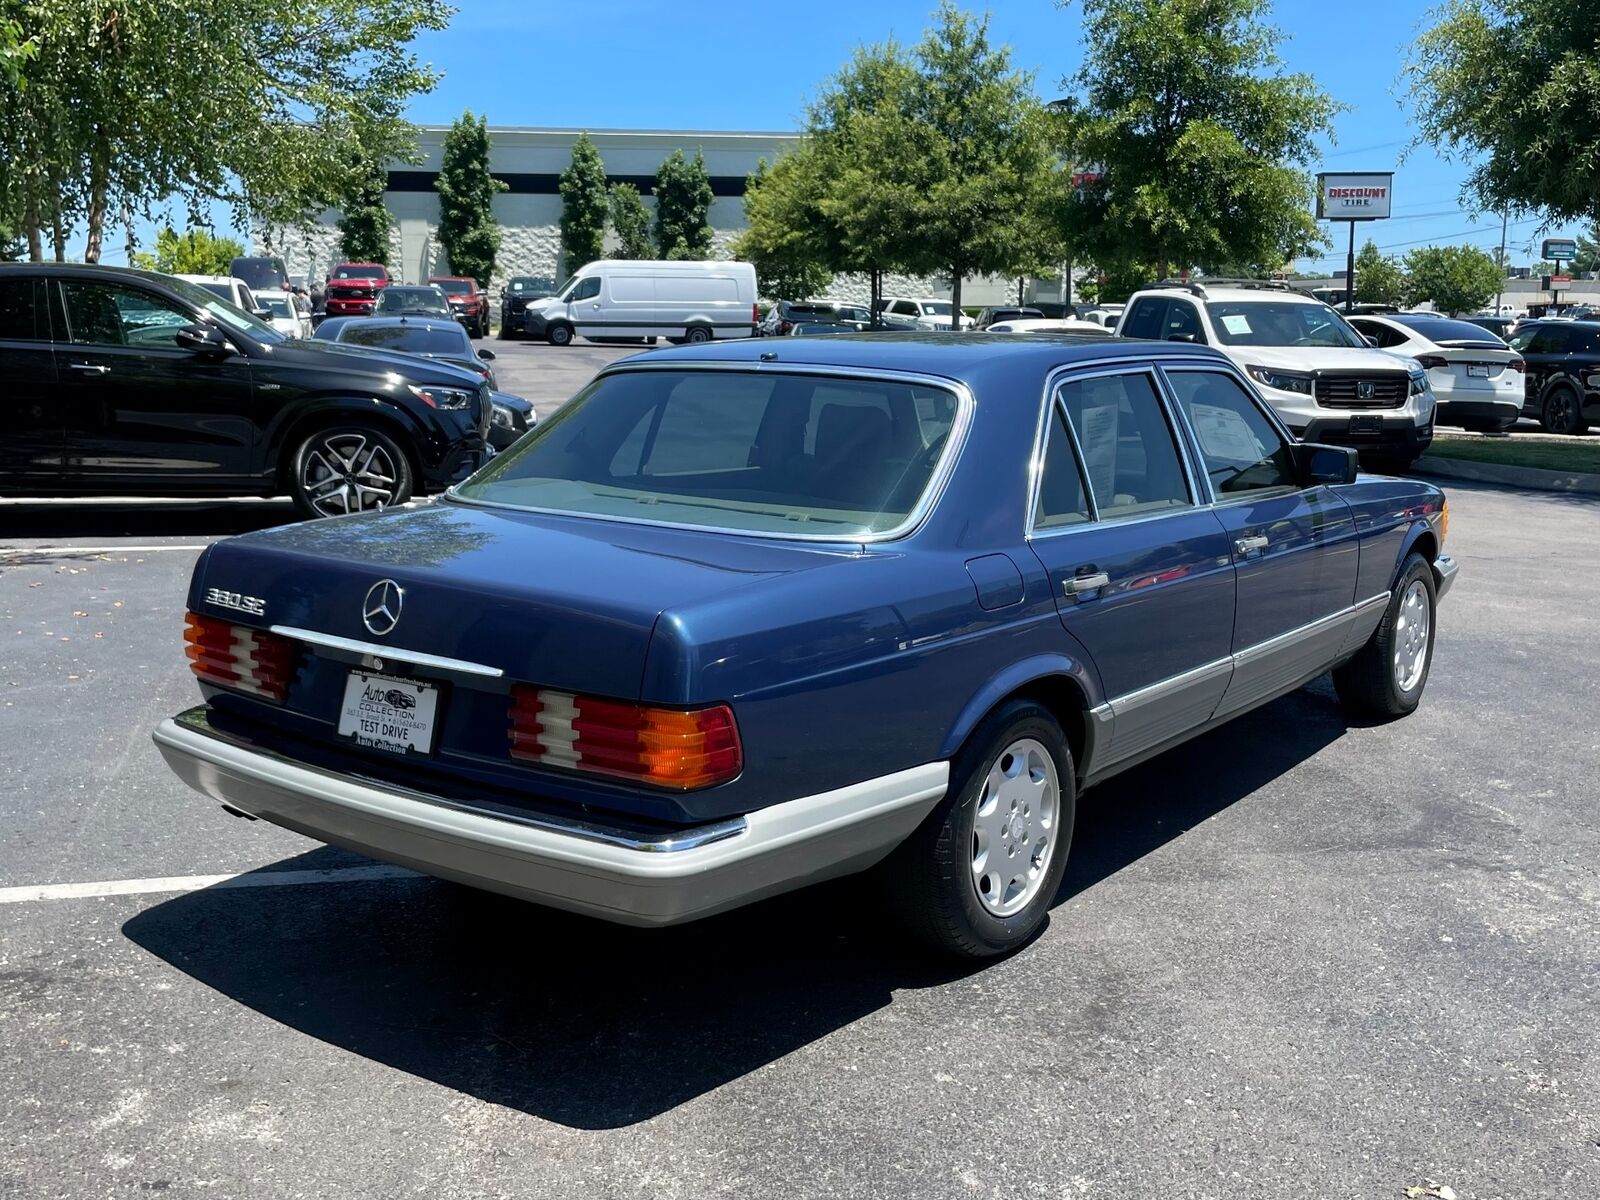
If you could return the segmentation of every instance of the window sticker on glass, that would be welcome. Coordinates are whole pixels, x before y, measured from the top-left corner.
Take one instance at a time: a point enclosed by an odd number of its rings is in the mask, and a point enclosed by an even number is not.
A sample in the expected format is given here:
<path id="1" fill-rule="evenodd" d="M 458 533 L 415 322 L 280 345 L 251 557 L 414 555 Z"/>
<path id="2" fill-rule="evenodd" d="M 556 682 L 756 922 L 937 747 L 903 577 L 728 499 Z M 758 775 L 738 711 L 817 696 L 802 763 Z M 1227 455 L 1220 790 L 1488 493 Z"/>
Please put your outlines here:
<path id="1" fill-rule="evenodd" d="M 1189 413 L 1194 430 L 1204 452 L 1208 457 L 1242 463 L 1254 463 L 1264 458 L 1264 451 L 1244 417 L 1233 409 L 1199 403 L 1190 403 Z"/>
<path id="2" fill-rule="evenodd" d="M 1221 316 L 1221 320 L 1226 331 L 1231 335 L 1240 336 L 1249 335 L 1252 331 L 1247 317 L 1242 314 L 1226 314 Z"/>
<path id="3" fill-rule="evenodd" d="M 1084 463 L 1094 494 L 1109 497 L 1116 493 L 1119 405 L 1115 399 L 1108 402 L 1085 404 L 1078 418 L 1078 426 Z"/>

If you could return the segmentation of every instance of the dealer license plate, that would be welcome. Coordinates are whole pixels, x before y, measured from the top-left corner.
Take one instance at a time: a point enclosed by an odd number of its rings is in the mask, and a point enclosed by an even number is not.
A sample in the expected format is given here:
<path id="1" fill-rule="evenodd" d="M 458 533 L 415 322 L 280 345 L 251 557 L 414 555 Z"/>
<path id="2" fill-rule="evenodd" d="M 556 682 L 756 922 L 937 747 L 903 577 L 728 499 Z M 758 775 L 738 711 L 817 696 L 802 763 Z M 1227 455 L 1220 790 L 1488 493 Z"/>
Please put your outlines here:
<path id="1" fill-rule="evenodd" d="M 1469 364 L 1467 367 L 1467 377 L 1489 378 L 1489 367 L 1484 364 Z"/>
<path id="2" fill-rule="evenodd" d="M 1358 434 L 1380 434 L 1382 430 L 1382 417 L 1374 416 L 1359 415 L 1350 417 L 1349 433 L 1353 435 Z"/>
<path id="3" fill-rule="evenodd" d="M 429 753 L 433 743 L 438 692 L 435 685 L 353 670 L 348 678 L 338 725 L 338 735 L 353 738 L 358 744 L 398 754 Z"/>

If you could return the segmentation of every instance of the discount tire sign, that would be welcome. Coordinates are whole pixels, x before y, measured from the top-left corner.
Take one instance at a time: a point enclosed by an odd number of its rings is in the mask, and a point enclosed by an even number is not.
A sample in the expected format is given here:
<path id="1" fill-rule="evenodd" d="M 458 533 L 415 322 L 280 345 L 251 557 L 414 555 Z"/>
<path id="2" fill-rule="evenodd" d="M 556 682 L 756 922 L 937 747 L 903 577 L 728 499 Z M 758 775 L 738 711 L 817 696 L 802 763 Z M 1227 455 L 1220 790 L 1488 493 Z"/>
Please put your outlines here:
<path id="1" fill-rule="evenodd" d="M 1344 174 L 1324 173 L 1317 176 L 1318 191 L 1316 216 L 1320 219 L 1348 221 L 1386 219 L 1391 215 L 1393 173 Z"/>

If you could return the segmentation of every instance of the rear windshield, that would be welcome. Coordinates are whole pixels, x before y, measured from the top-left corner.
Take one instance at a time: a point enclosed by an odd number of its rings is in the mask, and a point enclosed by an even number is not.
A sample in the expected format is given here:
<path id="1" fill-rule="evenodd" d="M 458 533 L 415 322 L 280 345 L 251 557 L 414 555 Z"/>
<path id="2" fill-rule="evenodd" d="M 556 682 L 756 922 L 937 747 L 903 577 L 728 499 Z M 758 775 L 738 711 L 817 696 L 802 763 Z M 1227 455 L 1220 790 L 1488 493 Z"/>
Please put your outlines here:
<path id="1" fill-rule="evenodd" d="M 390 287 L 383 290 L 379 298 L 379 306 L 386 309 L 397 308 L 423 308 L 441 311 L 449 309 L 446 300 L 432 288 L 400 288 Z"/>
<path id="2" fill-rule="evenodd" d="M 950 302 L 920 302 L 920 309 L 924 315 L 949 316 L 952 310 Z"/>
<path id="3" fill-rule="evenodd" d="M 1390 318 L 1426 339 L 1436 343 L 1456 341 L 1489 342 L 1498 340 L 1487 329 L 1472 322 L 1442 318 L 1413 318 L 1408 316 Z"/>
<path id="4" fill-rule="evenodd" d="M 450 330 L 374 325 L 369 322 L 356 322 L 341 328 L 338 340 L 345 343 L 396 350 L 417 354 L 462 354 L 466 345 L 465 333 Z"/>
<path id="5" fill-rule="evenodd" d="M 958 410 L 958 397 L 944 388 L 890 380 L 722 371 L 636 370 L 602 376 L 524 439 L 454 491 L 458 498 L 547 511 L 781 535 L 850 538 L 892 530 L 904 524 L 926 491 L 950 440 Z"/>
<path id="6" fill-rule="evenodd" d="M 1219 342 L 1230 345 L 1349 347 L 1365 348 L 1368 344 L 1330 307 L 1321 303 L 1258 301 L 1210 301 L 1207 306 Z"/>

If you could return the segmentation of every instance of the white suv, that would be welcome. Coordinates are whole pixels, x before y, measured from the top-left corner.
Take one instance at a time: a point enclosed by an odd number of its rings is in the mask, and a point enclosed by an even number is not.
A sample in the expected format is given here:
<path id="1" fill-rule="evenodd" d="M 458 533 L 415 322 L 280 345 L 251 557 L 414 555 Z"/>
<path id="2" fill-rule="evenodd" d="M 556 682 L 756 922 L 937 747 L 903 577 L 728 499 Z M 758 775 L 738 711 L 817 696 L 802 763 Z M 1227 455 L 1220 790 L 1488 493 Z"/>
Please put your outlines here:
<path id="1" fill-rule="evenodd" d="M 1435 402 L 1426 374 L 1417 362 L 1376 349 L 1329 305 L 1285 284 L 1250 281 L 1158 284 L 1132 295 L 1116 330 L 1120 336 L 1211 345 L 1233 359 L 1296 435 L 1307 441 L 1356 447 L 1369 467 L 1403 469 L 1424 452 L 1432 440 Z"/>
<path id="2" fill-rule="evenodd" d="M 915 328 L 925 330 L 950 330 L 952 306 L 950 301 L 931 297 L 923 298 L 883 297 L 880 303 L 880 311 L 915 322 Z M 971 328 L 975 323 L 974 319 L 963 314 L 960 321 L 961 328 Z"/>

